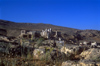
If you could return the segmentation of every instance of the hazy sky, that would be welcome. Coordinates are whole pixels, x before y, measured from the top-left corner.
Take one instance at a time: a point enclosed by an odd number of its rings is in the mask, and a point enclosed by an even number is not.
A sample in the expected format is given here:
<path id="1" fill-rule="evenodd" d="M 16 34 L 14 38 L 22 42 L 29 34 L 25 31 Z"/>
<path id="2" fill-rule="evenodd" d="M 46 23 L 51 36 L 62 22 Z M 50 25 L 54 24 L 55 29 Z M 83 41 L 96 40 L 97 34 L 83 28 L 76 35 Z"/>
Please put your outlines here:
<path id="1" fill-rule="evenodd" d="M 100 30 L 100 0 L 0 0 L 0 19 L 12 21 L 17 22 L 38 23 L 43 23 L 56 25 L 61 26 L 74 28 L 81 29 L 93 29 Z"/>

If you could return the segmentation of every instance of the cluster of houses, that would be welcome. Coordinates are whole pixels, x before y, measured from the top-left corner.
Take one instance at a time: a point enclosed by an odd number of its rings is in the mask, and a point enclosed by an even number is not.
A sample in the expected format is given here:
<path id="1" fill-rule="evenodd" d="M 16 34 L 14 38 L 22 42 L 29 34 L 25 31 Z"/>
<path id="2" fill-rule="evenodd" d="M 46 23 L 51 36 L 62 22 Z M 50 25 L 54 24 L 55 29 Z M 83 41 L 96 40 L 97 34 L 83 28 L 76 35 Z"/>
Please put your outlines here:
<path id="1" fill-rule="evenodd" d="M 59 44 L 64 45 L 64 40 L 62 40 L 61 36 L 60 38 L 61 34 L 62 33 L 55 31 L 57 32 L 53 32 L 51 28 L 47 29 L 46 29 L 39 32 L 35 31 L 25 30 L 21 30 L 21 32 L 20 37 L 27 38 L 32 38 L 38 36 L 45 37 L 43 38 L 51 39 L 52 37 L 58 39 L 55 41 L 57 44 L 61 43 Z M 92 47 L 97 47 L 98 43 L 97 45 L 97 42 L 92 42 L 82 41 L 84 42 L 80 42 L 79 45 L 81 46 L 86 45 L 90 45 Z"/>
<path id="2" fill-rule="evenodd" d="M 40 36 L 48 39 L 53 38 L 59 38 L 61 34 L 61 32 L 55 31 L 57 32 L 53 32 L 51 28 L 47 29 L 41 31 L 37 31 L 25 30 L 21 30 L 21 33 L 19 37 L 22 38 L 29 38 L 38 37 L 36 36 L 40 37 Z"/>
<path id="3" fill-rule="evenodd" d="M 33 39 L 37 37 L 41 37 L 45 38 L 50 41 L 51 41 L 50 43 L 52 43 L 52 39 L 53 41 L 54 39 L 54 43 L 59 44 L 62 46 L 63 44 L 64 46 L 64 41 L 61 37 L 61 32 L 55 31 L 55 32 L 51 30 L 53 29 L 50 28 L 48 29 L 46 29 L 39 32 L 40 31 L 36 32 L 38 31 L 25 30 L 21 30 L 21 34 L 19 36 L 20 38 L 24 38 Z"/>
<path id="4" fill-rule="evenodd" d="M 20 33 L 19 38 L 25 38 L 34 39 L 36 37 L 42 37 L 48 39 L 55 40 L 57 41 L 54 41 L 58 44 L 61 43 L 59 44 L 64 45 L 65 42 L 64 41 L 61 36 L 61 32 L 55 31 L 55 32 L 51 30 L 53 29 L 50 28 L 48 29 L 47 29 L 40 31 L 24 30 L 21 30 L 21 35 Z M 0 33 L 1 37 L 0 35 L 0 40 L 4 40 L 9 41 L 6 36 L 7 35 L 7 31 L 3 29 L 0 29 Z M 98 43 L 94 41 L 95 42 L 90 42 L 84 41 L 79 43 L 80 46 L 85 45 L 90 45 L 92 47 L 97 47 L 98 45 Z M 52 39 L 52 38 L 53 38 L 54 39 Z"/>

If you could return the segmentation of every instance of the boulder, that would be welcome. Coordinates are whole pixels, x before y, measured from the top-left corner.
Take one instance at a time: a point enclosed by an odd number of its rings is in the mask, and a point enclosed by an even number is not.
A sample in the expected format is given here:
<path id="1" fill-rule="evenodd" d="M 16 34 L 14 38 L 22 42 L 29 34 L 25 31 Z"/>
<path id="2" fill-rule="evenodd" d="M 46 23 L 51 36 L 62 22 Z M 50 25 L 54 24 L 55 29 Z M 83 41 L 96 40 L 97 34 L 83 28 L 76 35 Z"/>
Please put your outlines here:
<path id="1" fill-rule="evenodd" d="M 85 51 L 84 51 L 79 55 L 83 57 L 84 57 L 85 60 L 93 60 L 98 61 L 99 60 L 100 62 L 100 49 L 96 48 L 93 48 L 89 49 Z"/>
<path id="2" fill-rule="evenodd" d="M 52 50 L 54 51 L 46 51 L 46 53 L 41 55 L 39 58 L 42 60 L 43 60 L 56 61 L 54 60 L 59 61 L 65 61 L 67 59 L 65 54 L 60 52 L 56 50 Z"/>
<path id="3" fill-rule="evenodd" d="M 45 53 L 45 49 L 35 49 L 33 52 L 35 58 L 39 59 L 39 56 L 43 55 Z"/>
<path id="4" fill-rule="evenodd" d="M 1 40 L 9 42 L 9 39 L 5 36 L 0 36 L 0 40 Z"/>
<path id="5" fill-rule="evenodd" d="M 70 53 L 73 54 L 78 55 L 83 51 L 88 49 L 88 47 L 84 47 L 76 45 L 77 46 L 74 45 L 70 46 L 72 45 L 68 46 L 64 46 L 61 48 L 61 52 L 64 52 L 66 54 Z"/>
<path id="6" fill-rule="evenodd" d="M 67 47 L 62 47 L 61 50 L 61 52 L 64 52 L 65 54 L 69 53 L 73 53 L 73 49 L 65 48 Z"/>
<path id="7" fill-rule="evenodd" d="M 40 46 L 39 49 L 35 49 L 33 53 L 34 53 L 35 58 L 42 60 L 53 60 L 51 61 L 57 60 L 58 61 L 67 59 L 65 54 L 60 52 L 55 48 L 52 47 Z"/>
<path id="8" fill-rule="evenodd" d="M 97 62 L 96 65 L 99 66 L 100 66 L 100 62 Z"/>
<path id="9" fill-rule="evenodd" d="M 89 60 L 82 60 L 77 63 L 81 66 L 96 66 L 96 63 L 93 61 L 89 61 L 91 60 L 87 61 Z"/>

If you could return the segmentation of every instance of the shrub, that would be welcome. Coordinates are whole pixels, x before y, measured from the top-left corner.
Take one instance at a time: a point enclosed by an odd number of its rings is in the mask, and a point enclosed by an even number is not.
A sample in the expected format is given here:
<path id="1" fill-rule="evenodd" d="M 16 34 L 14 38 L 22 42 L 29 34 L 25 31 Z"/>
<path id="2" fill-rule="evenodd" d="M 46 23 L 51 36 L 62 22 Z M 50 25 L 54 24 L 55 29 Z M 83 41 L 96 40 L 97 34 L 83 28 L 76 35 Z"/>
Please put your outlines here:
<path id="1" fill-rule="evenodd" d="M 44 38 L 39 38 L 37 41 L 37 45 L 38 47 L 42 45 L 42 43 L 44 40 Z"/>
<path id="2" fill-rule="evenodd" d="M 52 60 L 51 57 L 49 50 L 48 52 L 45 53 L 47 54 L 43 54 L 40 58 L 40 60 L 44 61 L 48 61 Z"/>

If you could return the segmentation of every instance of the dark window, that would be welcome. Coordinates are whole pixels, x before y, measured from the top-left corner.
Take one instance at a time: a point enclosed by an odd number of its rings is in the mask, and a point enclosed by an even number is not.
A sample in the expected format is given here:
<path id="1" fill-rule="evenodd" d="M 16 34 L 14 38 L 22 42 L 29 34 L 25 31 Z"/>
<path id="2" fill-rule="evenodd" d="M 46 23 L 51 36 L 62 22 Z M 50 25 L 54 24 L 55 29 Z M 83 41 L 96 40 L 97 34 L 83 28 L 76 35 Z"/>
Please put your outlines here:
<path id="1" fill-rule="evenodd" d="M 23 38 L 27 38 L 27 35 L 23 35 Z"/>

